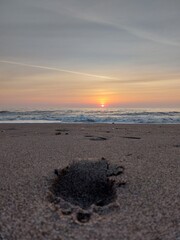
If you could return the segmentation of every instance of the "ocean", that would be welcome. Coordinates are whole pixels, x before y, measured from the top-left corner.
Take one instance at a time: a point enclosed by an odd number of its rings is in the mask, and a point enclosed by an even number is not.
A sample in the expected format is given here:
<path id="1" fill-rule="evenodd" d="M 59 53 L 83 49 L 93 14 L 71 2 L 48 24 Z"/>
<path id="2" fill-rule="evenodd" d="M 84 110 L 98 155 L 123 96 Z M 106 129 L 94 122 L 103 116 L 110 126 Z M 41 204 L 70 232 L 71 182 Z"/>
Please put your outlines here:
<path id="1" fill-rule="evenodd" d="M 142 108 L 138 109 L 122 108 L 83 108 L 69 109 L 61 108 L 59 109 L 38 109 L 4 110 L 0 110 L 0 123 L 112 123 L 135 124 L 180 124 L 180 109 L 147 109 Z"/>

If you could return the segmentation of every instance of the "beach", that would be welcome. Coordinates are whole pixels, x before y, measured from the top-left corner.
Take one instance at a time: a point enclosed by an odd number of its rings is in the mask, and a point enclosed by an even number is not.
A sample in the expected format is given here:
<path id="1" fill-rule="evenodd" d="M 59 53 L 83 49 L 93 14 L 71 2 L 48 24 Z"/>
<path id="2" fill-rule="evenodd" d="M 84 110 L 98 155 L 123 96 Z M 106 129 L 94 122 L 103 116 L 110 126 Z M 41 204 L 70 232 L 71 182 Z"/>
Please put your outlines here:
<path id="1" fill-rule="evenodd" d="M 140 124 L 64 124 L 53 123 L 51 124 L 0 124 L 0 239 L 6 240 L 47 239 L 95 239 L 150 240 L 180 240 L 180 125 Z M 92 161 L 104 158 L 110 163 L 123 166 L 124 171 L 119 178 L 124 184 L 117 189 L 117 197 L 111 204 L 104 206 L 96 211 L 92 211 L 90 221 L 83 223 L 78 221 L 77 216 L 78 207 L 69 214 L 64 213 L 59 205 L 49 200 L 51 181 L 55 178 L 54 169 L 64 168 L 74 162 L 85 160 Z"/>

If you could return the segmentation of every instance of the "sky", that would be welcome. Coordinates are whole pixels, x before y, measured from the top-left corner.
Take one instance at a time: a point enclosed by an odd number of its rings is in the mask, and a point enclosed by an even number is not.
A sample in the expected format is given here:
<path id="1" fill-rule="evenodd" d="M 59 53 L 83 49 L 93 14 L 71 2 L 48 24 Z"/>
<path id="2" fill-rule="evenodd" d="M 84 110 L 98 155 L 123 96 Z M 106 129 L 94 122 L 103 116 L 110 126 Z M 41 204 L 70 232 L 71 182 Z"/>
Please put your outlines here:
<path id="1" fill-rule="evenodd" d="M 180 103 L 180 11 L 180 0 L 172 0 L 84 0 L 0 0 L 0 108 L 17 107 L 98 107 L 103 104 L 107 107 L 179 107 Z"/>

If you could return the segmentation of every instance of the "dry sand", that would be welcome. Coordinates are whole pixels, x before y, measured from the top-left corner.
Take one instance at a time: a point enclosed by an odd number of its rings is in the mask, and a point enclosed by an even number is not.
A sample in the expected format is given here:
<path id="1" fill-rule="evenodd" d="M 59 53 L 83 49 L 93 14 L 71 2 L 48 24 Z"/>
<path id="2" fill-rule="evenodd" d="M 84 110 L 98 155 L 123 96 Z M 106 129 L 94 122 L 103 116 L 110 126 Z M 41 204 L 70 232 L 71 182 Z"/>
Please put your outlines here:
<path id="1" fill-rule="evenodd" d="M 180 125 L 135 125 L 101 124 L 97 125 L 75 124 L 0 124 L 0 239 L 14 240 L 39 239 L 114 239 L 172 240 L 180 240 Z M 125 173 L 120 177 L 127 181 L 125 186 L 118 188 L 116 201 L 92 213 L 90 220 L 86 223 L 78 222 L 76 216 L 78 208 L 68 215 L 64 214 L 58 204 L 50 203 L 48 197 L 51 180 L 55 176 L 53 172 L 55 168 L 65 167 L 75 160 L 88 159 L 99 159 L 104 157 L 111 163 L 125 166 Z"/>

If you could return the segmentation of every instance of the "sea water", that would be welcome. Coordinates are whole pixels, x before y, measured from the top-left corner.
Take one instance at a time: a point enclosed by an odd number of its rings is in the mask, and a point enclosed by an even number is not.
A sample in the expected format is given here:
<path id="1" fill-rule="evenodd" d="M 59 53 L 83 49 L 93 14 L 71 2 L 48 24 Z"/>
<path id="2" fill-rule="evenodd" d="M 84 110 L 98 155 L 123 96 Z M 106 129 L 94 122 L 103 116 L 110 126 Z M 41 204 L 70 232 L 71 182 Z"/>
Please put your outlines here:
<path id="1" fill-rule="evenodd" d="M 180 109 L 147 109 L 142 108 L 138 109 L 122 108 L 72 108 L 74 109 L 66 108 L 60 108 L 58 109 L 26 109 L 16 110 L 18 109 L 8 110 L 0 109 L 0 123 L 113 123 L 136 124 L 180 124 Z"/>

